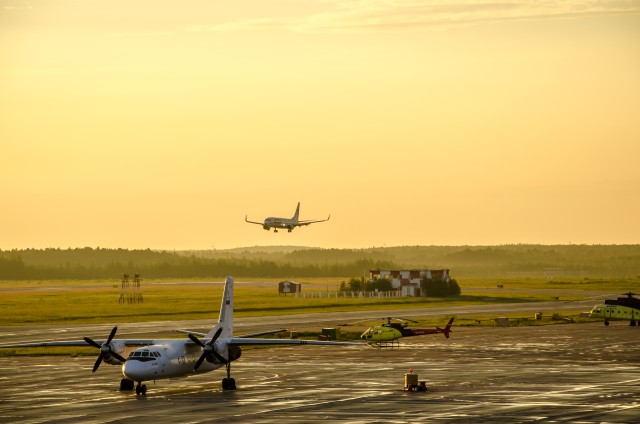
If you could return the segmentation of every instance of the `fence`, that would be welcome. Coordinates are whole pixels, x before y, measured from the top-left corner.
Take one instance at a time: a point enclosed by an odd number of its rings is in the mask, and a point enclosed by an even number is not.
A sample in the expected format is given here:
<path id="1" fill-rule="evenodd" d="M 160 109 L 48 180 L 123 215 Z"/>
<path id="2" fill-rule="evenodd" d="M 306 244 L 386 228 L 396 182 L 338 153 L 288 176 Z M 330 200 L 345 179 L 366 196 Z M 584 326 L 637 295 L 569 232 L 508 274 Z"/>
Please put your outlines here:
<path id="1" fill-rule="evenodd" d="M 304 299 L 323 298 L 341 298 L 364 299 L 372 299 L 395 298 L 402 297 L 402 292 L 398 289 L 393 291 L 337 291 L 339 292 L 332 291 L 303 292 L 295 294 L 295 297 Z"/>

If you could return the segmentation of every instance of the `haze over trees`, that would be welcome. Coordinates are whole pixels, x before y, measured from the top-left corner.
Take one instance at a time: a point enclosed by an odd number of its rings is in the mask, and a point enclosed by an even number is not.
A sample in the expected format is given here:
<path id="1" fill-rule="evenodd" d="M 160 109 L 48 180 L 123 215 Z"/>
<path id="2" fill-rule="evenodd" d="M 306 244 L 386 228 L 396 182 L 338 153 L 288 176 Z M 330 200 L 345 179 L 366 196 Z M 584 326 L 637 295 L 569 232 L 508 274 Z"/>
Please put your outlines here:
<path id="1" fill-rule="evenodd" d="M 372 269 L 450 269 L 453 277 L 545 277 L 549 278 L 568 277 L 578 278 L 621 277 L 640 277 L 640 245 L 504 245 L 500 246 L 411 246 L 359 249 L 328 249 L 297 247 L 258 247 L 221 250 L 186 251 L 163 251 L 92 248 L 0 250 L 0 280 L 80 279 L 103 279 L 118 278 L 123 273 L 139 273 L 145 278 L 204 278 L 231 275 L 238 277 L 291 278 L 314 277 L 369 277 L 368 271 Z"/>

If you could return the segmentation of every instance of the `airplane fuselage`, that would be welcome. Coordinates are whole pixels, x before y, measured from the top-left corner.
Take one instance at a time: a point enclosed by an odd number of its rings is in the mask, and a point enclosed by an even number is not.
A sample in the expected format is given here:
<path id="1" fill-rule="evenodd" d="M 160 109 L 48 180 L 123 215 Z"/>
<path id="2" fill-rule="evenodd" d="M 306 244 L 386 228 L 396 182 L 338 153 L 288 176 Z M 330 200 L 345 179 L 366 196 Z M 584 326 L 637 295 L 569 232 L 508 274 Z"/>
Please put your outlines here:
<path id="1" fill-rule="evenodd" d="M 298 221 L 293 219 L 282 218 L 276 217 L 267 217 L 264 222 L 263 227 L 265 230 L 269 230 L 272 228 L 292 230 L 294 228 L 298 225 Z"/>
<path id="2" fill-rule="evenodd" d="M 131 351 L 122 367 L 122 372 L 125 378 L 138 382 L 161 379 L 182 377 L 209 372 L 224 366 L 214 358 L 207 358 L 198 369 L 194 371 L 194 365 L 202 353 L 202 348 L 188 341 L 170 340 L 159 340 L 157 344 L 141 347 Z M 225 346 L 221 344 L 219 348 L 226 357 L 226 352 L 222 351 Z"/>

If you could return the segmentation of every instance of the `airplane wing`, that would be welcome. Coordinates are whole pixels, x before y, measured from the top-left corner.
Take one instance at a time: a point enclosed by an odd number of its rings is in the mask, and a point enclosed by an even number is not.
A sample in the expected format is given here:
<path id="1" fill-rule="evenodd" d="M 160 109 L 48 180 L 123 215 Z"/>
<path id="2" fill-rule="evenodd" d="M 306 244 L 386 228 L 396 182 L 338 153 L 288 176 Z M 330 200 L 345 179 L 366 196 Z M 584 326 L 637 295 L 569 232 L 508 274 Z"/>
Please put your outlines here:
<path id="1" fill-rule="evenodd" d="M 248 216 L 246 214 L 245 218 L 245 222 L 250 223 L 256 224 L 259 225 L 264 225 L 264 223 L 262 222 L 257 222 L 248 220 Z"/>
<path id="2" fill-rule="evenodd" d="M 288 331 L 289 330 L 283 329 L 279 329 L 277 330 L 273 330 L 255 333 L 242 335 L 236 336 L 236 338 L 241 338 L 241 339 L 254 337 L 271 334 L 275 334 Z"/>
<path id="3" fill-rule="evenodd" d="M 276 334 L 282 332 L 289 331 L 285 329 L 279 329 L 277 330 L 273 330 L 256 333 L 241 335 L 235 337 L 240 338 L 245 338 L 254 337 L 271 334 Z M 198 337 L 202 338 L 206 337 L 206 333 L 204 333 L 192 331 L 181 329 L 176 330 L 176 331 L 181 333 L 188 334 L 192 334 Z"/>
<path id="4" fill-rule="evenodd" d="M 92 345 L 83 340 L 70 340 L 68 341 L 36 342 L 0 345 L 0 348 L 22 348 L 45 347 L 87 347 Z M 155 344 L 156 340 L 150 339 L 117 339 L 117 341 L 124 342 L 125 346 L 149 346 Z M 102 344 L 107 340 L 97 340 L 93 340 L 98 344 Z"/>
<path id="5" fill-rule="evenodd" d="M 244 338 L 234 337 L 227 343 L 230 345 L 244 346 L 251 345 L 303 345 L 307 344 L 312 345 L 328 345 L 351 346 L 369 346 L 363 342 L 345 342 L 323 341 L 310 340 L 292 339 L 270 339 Z"/>
<path id="6" fill-rule="evenodd" d="M 327 219 L 321 220 L 312 220 L 302 221 L 298 221 L 297 226 L 309 225 L 313 223 L 316 223 L 328 221 L 330 218 L 330 214 Z"/>

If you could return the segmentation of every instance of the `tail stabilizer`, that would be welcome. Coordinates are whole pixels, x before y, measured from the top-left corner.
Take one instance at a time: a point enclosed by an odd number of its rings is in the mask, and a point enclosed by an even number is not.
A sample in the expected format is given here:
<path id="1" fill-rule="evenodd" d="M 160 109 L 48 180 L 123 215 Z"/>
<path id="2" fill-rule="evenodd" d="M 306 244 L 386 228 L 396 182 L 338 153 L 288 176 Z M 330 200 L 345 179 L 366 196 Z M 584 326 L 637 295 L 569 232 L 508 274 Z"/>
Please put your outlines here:
<path id="1" fill-rule="evenodd" d="M 212 338 L 218 329 L 222 329 L 219 337 L 225 338 L 228 337 L 233 337 L 233 287 L 234 279 L 229 276 L 226 279 L 221 303 L 218 323 L 206 334 L 206 338 Z"/>
<path id="2" fill-rule="evenodd" d="M 454 318 L 451 318 L 448 323 L 445 327 L 444 329 L 437 327 L 436 328 L 438 331 L 443 333 L 446 338 L 448 338 L 450 337 L 451 329 L 452 324 L 454 320 Z"/>
<path id="3" fill-rule="evenodd" d="M 298 202 L 294 216 L 292 217 L 292 221 L 293 220 L 297 222 L 299 220 L 299 216 L 300 202 Z"/>

